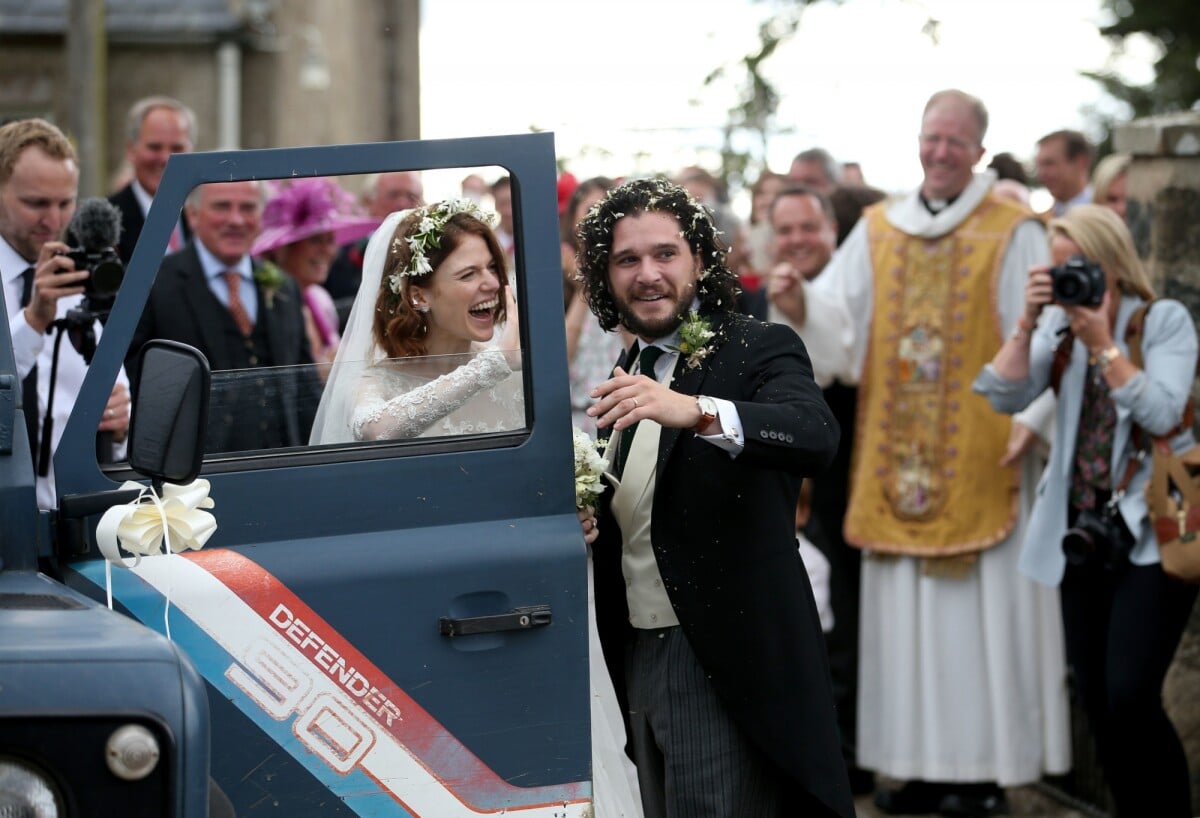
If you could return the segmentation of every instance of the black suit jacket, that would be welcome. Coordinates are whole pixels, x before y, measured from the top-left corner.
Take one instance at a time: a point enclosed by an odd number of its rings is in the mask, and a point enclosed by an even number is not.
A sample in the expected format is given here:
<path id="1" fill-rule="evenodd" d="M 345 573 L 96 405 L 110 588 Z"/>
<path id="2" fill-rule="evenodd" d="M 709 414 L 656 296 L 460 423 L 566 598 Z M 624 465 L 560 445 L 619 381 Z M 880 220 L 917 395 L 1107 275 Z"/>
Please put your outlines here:
<path id="1" fill-rule="evenodd" d="M 164 257 L 129 350 L 126 365 L 131 381 L 136 380 L 138 353 L 145 342 L 152 339 L 169 339 L 194 346 L 206 356 L 213 371 L 235 369 L 242 363 L 229 358 L 223 328 L 228 311 L 212 292 L 205 277 L 194 242 L 189 242 L 183 249 Z M 263 366 L 292 367 L 313 363 L 301 306 L 302 297 L 294 281 L 285 274 L 282 287 L 268 300 L 260 287 L 257 291 L 257 323 L 265 323 L 269 359 Z M 288 445 L 306 445 L 321 388 L 312 367 L 277 373 L 273 382 L 279 389 L 279 410 Z M 210 426 L 209 440 L 220 448 L 220 434 Z"/>
<path id="2" fill-rule="evenodd" d="M 853 818 L 854 811 L 836 723 L 824 643 L 811 586 L 798 551 L 795 533 L 795 509 L 802 478 L 823 471 L 837 448 L 839 429 L 812 378 L 811 364 L 800 338 L 788 326 L 765 324 L 737 313 L 719 312 L 708 316 L 716 335 L 714 352 L 694 370 L 679 356 L 671 389 L 688 395 L 702 394 L 735 402 L 745 434 L 745 449 L 735 458 L 687 430 L 663 428 L 659 441 L 651 537 L 662 580 L 685 634 L 726 707 L 753 740 L 798 786 L 798 814 L 825 814 Z M 621 564 L 622 537 L 610 508 L 611 490 L 600 497 L 598 538 L 593 549 L 597 622 L 605 655 L 623 710 L 627 712 L 623 662 L 624 647 L 631 635 Z"/>
<path id="3" fill-rule="evenodd" d="M 128 264 L 145 223 L 145 217 L 130 183 L 107 199 L 121 212 L 122 224 L 117 249 L 118 254 L 124 264 Z M 185 216 L 181 212 L 180 220 L 184 241 L 190 240 L 191 232 Z"/>

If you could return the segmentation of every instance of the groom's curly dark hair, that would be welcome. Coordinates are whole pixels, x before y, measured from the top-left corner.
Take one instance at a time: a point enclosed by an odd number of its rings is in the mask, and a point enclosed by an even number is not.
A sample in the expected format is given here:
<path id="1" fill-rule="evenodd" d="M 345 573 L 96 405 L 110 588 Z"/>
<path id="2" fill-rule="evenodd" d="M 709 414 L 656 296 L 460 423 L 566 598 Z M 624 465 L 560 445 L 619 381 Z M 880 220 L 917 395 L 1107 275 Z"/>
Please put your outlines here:
<path id="1" fill-rule="evenodd" d="M 609 282 L 609 262 L 615 225 L 623 217 L 639 213 L 660 212 L 673 216 L 681 226 L 681 233 L 691 250 L 701 261 L 701 273 L 696 287 L 701 306 L 706 311 L 735 309 L 735 299 L 740 290 L 736 276 L 726 265 L 728 246 L 714 226 L 710 212 L 683 188 L 663 178 L 649 178 L 630 181 L 615 188 L 592 207 L 576 228 L 579 249 L 577 255 L 577 279 L 582 282 L 586 301 L 604 329 L 611 330 L 619 324 L 620 320 Z"/>

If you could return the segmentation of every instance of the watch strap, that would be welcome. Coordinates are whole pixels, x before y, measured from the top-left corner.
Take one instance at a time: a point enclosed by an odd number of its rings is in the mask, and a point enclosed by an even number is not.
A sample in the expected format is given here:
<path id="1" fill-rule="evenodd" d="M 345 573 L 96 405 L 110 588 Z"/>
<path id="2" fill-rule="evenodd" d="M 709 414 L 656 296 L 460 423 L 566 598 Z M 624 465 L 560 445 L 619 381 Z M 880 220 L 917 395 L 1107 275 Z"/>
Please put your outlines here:
<path id="1" fill-rule="evenodd" d="M 705 410 L 705 403 L 712 401 L 702 396 L 697 396 L 697 406 L 701 414 L 699 421 L 690 429 L 695 433 L 700 433 L 712 423 L 716 418 L 716 412 Z"/>

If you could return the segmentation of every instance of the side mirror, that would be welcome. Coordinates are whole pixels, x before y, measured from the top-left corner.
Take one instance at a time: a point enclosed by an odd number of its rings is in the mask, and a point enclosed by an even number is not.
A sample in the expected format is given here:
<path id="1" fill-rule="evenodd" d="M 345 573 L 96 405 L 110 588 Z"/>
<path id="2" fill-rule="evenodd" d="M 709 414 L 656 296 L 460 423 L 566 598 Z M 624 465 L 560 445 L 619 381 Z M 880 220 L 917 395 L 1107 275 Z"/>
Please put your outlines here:
<path id="1" fill-rule="evenodd" d="M 166 482 L 185 484 L 195 479 L 201 470 L 207 423 L 211 373 L 207 359 L 195 347 L 162 339 L 146 342 L 141 351 L 137 380 L 132 386 L 134 399 L 128 446 L 128 460 L 132 469 L 159 484 Z"/>

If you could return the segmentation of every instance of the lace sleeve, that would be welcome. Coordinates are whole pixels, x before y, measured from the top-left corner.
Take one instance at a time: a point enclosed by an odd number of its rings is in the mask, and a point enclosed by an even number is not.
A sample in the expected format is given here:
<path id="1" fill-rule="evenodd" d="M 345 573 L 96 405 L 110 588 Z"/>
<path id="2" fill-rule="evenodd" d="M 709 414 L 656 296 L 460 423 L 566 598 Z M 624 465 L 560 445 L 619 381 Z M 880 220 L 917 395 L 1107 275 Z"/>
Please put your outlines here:
<path id="1" fill-rule="evenodd" d="M 488 351 L 479 354 L 469 362 L 444 375 L 398 394 L 394 394 L 397 377 L 387 377 L 386 371 L 374 367 L 363 374 L 352 422 L 355 440 L 402 439 L 416 437 L 439 420 L 462 406 L 480 391 L 491 388 L 510 375 L 512 371 L 503 354 L 497 351 Z"/>

